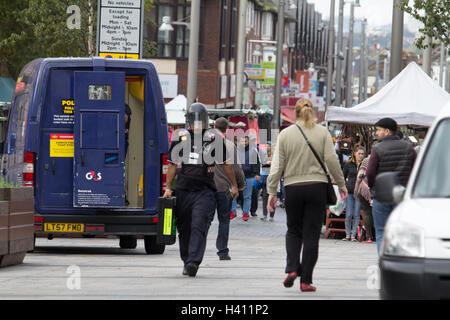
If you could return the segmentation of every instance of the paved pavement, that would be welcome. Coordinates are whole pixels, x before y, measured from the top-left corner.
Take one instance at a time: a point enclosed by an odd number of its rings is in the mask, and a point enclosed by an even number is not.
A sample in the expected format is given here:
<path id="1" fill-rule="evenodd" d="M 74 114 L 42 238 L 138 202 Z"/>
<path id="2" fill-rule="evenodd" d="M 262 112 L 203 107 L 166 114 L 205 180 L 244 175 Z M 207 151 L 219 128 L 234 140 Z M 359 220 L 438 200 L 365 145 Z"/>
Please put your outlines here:
<path id="1" fill-rule="evenodd" d="M 377 264 L 376 244 L 350 243 L 339 240 L 321 239 L 319 259 L 315 269 L 313 280 L 318 289 L 316 293 L 300 293 L 298 280 L 289 290 L 283 287 L 285 260 L 284 235 L 286 230 L 284 209 L 277 208 L 274 222 L 260 222 L 261 213 L 245 222 L 239 217 L 232 221 L 229 244 L 231 261 L 219 261 L 216 253 L 215 244 L 218 222 L 214 221 L 209 232 L 207 248 L 204 260 L 195 278 L 182 276 L 182 264 L 179 256 L 178 245 L 167 246 L 164 255 L 146 255 L 142 239 L 138 243 L 136 250 L 119 249 L 118 239 L 74 239 L 56 238 L 52 240 L 38 238 L 36 252 L 27 254 L 23 264 L 16 266 L 0 269 L 0 299 L 185 299 L 221 299 L 234 300 L 247 299 L 251 300 L 308 299 L 378 299 L 378 291 L 373 289 L 373 269 Z"/>

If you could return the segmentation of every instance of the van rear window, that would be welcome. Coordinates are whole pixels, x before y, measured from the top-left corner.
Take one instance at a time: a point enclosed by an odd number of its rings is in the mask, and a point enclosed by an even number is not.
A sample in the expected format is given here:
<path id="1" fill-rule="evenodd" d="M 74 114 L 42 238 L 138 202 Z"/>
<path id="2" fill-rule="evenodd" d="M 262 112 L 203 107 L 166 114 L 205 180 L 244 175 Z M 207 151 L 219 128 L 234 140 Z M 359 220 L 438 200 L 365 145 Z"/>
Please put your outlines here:
<path id="1" fill-rule="evenodd" d="M 111 100 L 111 86 L 107 85 L 90 85 L 89 88 L 89 100 Z"/>

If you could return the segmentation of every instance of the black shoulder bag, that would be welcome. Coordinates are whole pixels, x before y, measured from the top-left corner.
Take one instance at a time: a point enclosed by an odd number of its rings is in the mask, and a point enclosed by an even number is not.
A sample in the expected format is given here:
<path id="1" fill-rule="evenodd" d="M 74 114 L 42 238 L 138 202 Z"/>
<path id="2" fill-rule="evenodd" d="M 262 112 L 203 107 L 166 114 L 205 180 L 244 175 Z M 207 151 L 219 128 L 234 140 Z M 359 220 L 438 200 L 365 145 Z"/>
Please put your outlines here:
<path id="1" fill-rule="evenodd" d="M 327 189 L 327 202 L 326 200 L 327 205 L 333 206 L 337 203 L 337 199 L 331 179 L 324 165 L 318 156 L 316 152 L 312 146 L 301 128 L 297 123 L 296 125 L 302 134 L 305 139 L 308 146 L 309 146 L 315 157 L 320 164 L 326 175 L 328 180 Z"/>

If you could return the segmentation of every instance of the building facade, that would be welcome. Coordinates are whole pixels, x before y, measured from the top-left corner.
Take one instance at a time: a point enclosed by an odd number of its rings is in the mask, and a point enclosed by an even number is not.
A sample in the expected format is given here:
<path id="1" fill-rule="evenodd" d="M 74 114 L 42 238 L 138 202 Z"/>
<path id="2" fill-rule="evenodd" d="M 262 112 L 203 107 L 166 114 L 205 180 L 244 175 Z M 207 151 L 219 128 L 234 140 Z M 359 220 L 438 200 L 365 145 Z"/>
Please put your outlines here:
<path id="1" fill-rule="evenodd" d="M 200 102 L 204 103 L 211 109 L 235 108 L 237 41 L 239 0 L 201 0 L 197 96 Z M 154 62 L 157 69 L 172 90 L 167 100 L 178 94 L 186 95 L 187 83 L 189 42 L 190 0 L 155 0 L 147 16 L 147 22 L 143 38 L 156 43 L 156 55 L 147 58 Z M 250 81 L 246 71 L 244 90 L 244 106 L 251 108 L 255 108 L 255 95 L 258 91 L 273 92 L 273 82 L 267 80 L 270 73 L 274 78 L 276 54 L 277 15 L 278 0 L 248 0 L 246 15 L 246 28 L 245 63 L 247 68 L 267 67 L 264 81 Z M 283 76 L 294 83 L 297 71 L 307 69 L 310 62 L 323 63 L 326 59 L 324 32 L 318 30 L 320 17 L 306 0 L 294 0 L 286 5 L 283 51 Z M 172 31 L 159 31 L 161 24 L 168 21 L 174 26 Z M 296 4 L 295 8 L 289 4 Z"/>

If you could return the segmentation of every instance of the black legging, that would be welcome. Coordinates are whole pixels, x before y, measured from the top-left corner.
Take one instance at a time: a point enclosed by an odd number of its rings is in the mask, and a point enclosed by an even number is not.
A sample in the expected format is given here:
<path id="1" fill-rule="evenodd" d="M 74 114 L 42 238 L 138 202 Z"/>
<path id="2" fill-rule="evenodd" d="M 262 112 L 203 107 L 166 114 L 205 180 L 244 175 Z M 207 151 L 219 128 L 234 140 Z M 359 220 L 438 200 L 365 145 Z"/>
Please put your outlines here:
<path id="1" fill-rule="evenodd" d="M 285 205 L 287 216 L 287 221 L 286 246 L 287 258 L 286 273 L 295 272 L 300 276 L 302 283 L 312 284 L 312 280 L 313 270 L 318 258 L 318 250 L 324 211 L 326 204 L 327 183 L 316 183 L 308 185 L 286 186 L 285 189 L 286 194 L 285 201 Z M 300 264 L 300 254 L 303 246 L 302 259 Z"/>
<path id="2" fill-rule="evenodd" d="M 361 204 L 361 208 L 364 212 L 364 225 L 366 232 L 366 238 L 368 239 L 370 238 L 371 240 L 375 239 L 374 225 L 373 223 L 372 208 L 369 203 L 365 198 L 360 195 L 358 195 L 358 200 L 359 200 Z"/>

